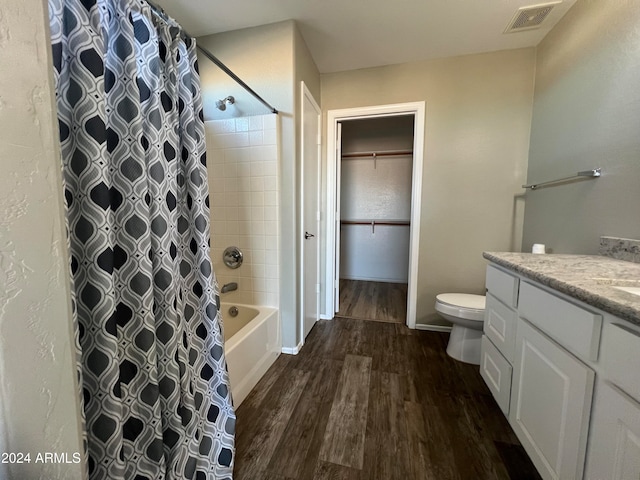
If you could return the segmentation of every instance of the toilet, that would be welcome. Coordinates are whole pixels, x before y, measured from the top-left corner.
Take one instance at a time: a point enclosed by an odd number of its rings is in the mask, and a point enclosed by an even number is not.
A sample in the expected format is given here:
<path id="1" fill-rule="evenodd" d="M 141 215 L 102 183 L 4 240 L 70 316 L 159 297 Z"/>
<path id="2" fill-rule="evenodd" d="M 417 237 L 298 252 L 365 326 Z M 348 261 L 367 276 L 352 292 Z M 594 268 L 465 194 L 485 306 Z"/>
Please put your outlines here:
<path id="1" fill-rule="evenodd" d="M 447 348 L 447 354 L 454 359 L 467 363 L 479 365 L 481 356 L 480 351 L 486 298 L 482 295 L 453 293 L 443 293 L 436 296 L 435 309 L 441 316 L 453 324 Z"/>

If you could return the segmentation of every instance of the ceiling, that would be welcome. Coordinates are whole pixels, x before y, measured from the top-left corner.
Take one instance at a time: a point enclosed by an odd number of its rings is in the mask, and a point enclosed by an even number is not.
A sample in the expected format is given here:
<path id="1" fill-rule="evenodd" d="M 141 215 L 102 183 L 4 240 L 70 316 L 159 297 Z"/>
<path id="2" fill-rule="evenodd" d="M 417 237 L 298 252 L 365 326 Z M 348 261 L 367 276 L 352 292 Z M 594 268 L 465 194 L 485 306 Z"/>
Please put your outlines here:
<path id="1" fill-rule="evenodd" d="M 538 29 L 512 33 L 503 33 L 519 7 L 553 2 L 527 0 L 376 0 L 155 0 L 192 35 L 200 36 L 294 19 L 298 26 L 321 73 L 326 73 L 430 59 L 526 47 L 536 46 L 554 25 L 577 0 L 564 0 L 556 6 Z"/>

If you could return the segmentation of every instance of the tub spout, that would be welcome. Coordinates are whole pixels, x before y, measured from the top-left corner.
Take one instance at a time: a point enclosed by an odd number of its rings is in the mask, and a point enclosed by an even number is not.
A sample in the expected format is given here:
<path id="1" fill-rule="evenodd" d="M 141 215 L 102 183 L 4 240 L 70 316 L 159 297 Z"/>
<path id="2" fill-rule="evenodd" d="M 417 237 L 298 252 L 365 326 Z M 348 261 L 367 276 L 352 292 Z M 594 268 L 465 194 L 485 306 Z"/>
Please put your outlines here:
<path id="1" fill-rule="evenodd" d="M 235 282 L 230 282 L 232 283 L 225 284 L 221 289 L 221 293 L 225 293 L 237 290 L 238 288 L 238 284 Z"/>

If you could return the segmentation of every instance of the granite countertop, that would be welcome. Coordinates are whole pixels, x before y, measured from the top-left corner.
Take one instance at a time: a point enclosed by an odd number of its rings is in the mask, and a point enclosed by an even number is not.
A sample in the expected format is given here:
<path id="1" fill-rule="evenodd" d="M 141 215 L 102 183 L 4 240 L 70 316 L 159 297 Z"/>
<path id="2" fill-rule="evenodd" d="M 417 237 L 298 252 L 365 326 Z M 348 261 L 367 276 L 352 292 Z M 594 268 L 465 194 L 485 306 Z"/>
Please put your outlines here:
<path id="1" fill-rule="evenodd" d="M 484 252 L 483 256 L 490 261 L 595 307 L 640 326 L 640 296 L 616 289 L 614 286 L 631 287 L 640 287 L 640 264 L 596 255 L 537 254 L 500 252 Z"/>

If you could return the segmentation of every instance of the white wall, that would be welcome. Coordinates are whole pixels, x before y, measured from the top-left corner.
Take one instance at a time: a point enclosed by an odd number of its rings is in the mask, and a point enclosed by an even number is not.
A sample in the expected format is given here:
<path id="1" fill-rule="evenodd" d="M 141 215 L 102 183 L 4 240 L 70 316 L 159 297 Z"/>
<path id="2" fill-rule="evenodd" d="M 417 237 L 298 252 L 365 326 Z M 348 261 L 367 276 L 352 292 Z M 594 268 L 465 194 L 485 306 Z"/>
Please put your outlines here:
<path id="1" fill-rule="evenodd" d="M 618 0 L 578 1 L 540 44 L 537 51 L 534 103 L 527 182 L 538 182 L 569 176 L 579 171 L 602 167 L 602 177 L 527 192 L 522 250 L 530 250 L 533 243 L 544 243 L 555 253 L 597 254 L 601 235 L 629 238 L 640 238 L 640 216 L 637 209 L 640 204 L 640 87 L 640 2 Z"/>
<path id="2" fill-rule="evenodd" d="M 214 269 L 220 287 L 229 282 L 238 282 L 238 290 L 220 295 L 223 302 L 279 307 L 279 236 L 278 147 L 277 116 L 272 114 L 224 120 L 205 121 L 207 140 L 208 175 L 210 191 L 212 247 L 211 252 Z M 243 251 L 244 263 L 237 269 L 231 269 L 222 262 L 224 249 L 229 246 L 237 246 Z"/>
<path id="3" fill-rule="evenodd" d="M 79 406 L 76 381 L 75 352 L 71 323 L 69 264 L 64 227 L 59 149 L 55 111 L 46 2 L 42 0 L 4 0 L 0 14 L 0 176 L 0 452 L 31 452 L 30 464 L 0 464 L 0 479 L 46 478 L 67 479 L 83 478 L 81 464 L 35 463 L 38 452 L 68 453 L 81 452 Z"/>
<path id="4" fill-rule="evenodd" d="M 434 310 L 435 295 L 447 291 L 483 293 L 486 264 L 481 254 L 484 250 L 507 251 L 518 250 L 521 244 L 523 205 L 518 199 L 525 176 L 528 153 L 535 70 L 535 49 L 519 49 L 328 74 L 322 76 L 322 105 L 325 115 L 328 110 L 419 101 L 426 101 L 425 144 L 423 163 L 420 255 L 418 263 L 417 308 L 417 323 L 444 324 Z"/>

